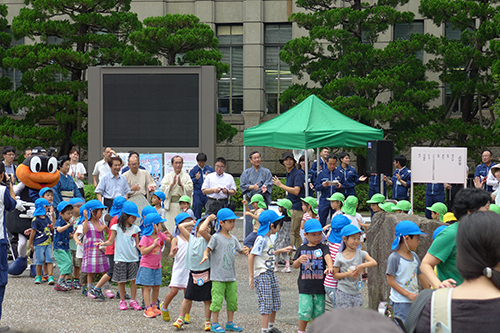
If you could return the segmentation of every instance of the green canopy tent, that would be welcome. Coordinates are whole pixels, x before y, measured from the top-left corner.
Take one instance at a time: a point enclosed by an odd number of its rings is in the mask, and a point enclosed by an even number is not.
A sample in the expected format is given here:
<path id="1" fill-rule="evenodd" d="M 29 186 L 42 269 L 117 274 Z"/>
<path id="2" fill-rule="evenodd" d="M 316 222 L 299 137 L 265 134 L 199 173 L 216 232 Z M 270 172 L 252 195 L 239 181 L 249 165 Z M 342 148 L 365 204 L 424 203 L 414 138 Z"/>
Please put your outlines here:
<path id="1" fill-rule="evenodd" d="M 305 100 L 281 115 L 244 131 L 244 169 L 246 169 L 246 146 L 265 146 L 286 149 L 306 149 L 322 147 L 359 147 L 366 146 L 368 140 L 383 140 L 383 130 L 374 128 L 360 123 L 342 114 L 328 105 L 315 95 L 311 95 Z M 306 195 L 309 190 L 306 186 Z M 305 155 L 307 166 L 307 153 Z M 307 171 L 305 169 L 307 183 Z"/>

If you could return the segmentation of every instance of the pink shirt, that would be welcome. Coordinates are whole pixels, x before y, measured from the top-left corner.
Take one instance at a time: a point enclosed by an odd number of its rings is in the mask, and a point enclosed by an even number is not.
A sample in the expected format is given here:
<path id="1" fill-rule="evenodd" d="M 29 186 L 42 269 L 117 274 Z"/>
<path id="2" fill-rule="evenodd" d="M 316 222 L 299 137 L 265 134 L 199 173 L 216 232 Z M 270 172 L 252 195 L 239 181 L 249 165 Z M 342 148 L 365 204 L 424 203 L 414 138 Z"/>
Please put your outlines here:
<path id="1" fill-rule="evenodd" d="M 162 249 L 167 236 L 161 232 L 157 234 L 159 240 L 156 245 L 148 254 L 142 255 L 140 262 L 140 266 L 148 268 L 155 269 L 161 268 Z M 155 238 L 151 236 L 143 236 L 140 241 L 139 247 L 147 247 L 151 246 L 154 242 Z"/>
<path id="2" fill-rule="evenodd" d="M 325 276 L 324 285 L 326 287 L 333 288 L 337 288 L 337 284 L 338 280 L 333 278 L 333 274 L 328 274 Z M 340 247 L 341 243 L 329 243 L 329 250 L 333 263 L 335 263 L 335 258 L 337 254 Z"/>

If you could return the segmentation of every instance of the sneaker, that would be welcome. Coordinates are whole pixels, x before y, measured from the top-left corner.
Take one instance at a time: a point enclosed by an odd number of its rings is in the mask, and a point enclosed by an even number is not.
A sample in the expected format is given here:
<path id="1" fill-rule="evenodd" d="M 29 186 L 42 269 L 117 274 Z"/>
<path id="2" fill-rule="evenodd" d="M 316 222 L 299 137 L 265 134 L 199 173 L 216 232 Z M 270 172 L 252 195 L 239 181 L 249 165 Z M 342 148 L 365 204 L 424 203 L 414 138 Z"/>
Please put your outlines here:
<path id="1" fill-rule="evenodd" d="M 132 300 L 129 302 L 129 306 L 134 309 L 137 310 L 142 310 L 141 306 L 140 306 L 136 300 Z"/>
<path id="2" fill-rule="evenodd" d="M 115 297 L 115 295 L 112 291 L 108 289 L 109 290 L 105 290 L 103 294 L 104 294 L 105 297 L 111 299 Z"/>
<path id="3" fill-rule="evenodd" d="M 177 328 L 178 329 L 182 329 L 182 325 L 183 327 L 184 321 L 182 320 L 183 319 L 179 317 L 173 324 L 173 326 Z"/>
<path id="4" fill-rule="evenodd" d="M 88 292 L 87 287 L 85 284 L 82 288 L 82 294 L 85 296 L 87 296 Z"/>
<path id="5" fill-rule="evenodd" d="M 161 303 L 160 306 L 161 313 L 163 320 L 168 321 L 166 322 L 170 321 L 170 316 L 168 308 L 167 310 L 164 310 L 163 307 L 163 303 Z"/>
<path id="6" fill-rule="evenodd" d="M 64 284 L 64 282 L 60 282 L 62 283 L 56 283 L 54 287 L 55 290 L 58 291 L 68 291 L 69 289 Z"/>
<path id="7" fill-rule="evenodd" d="M 91 299 L 97 299 L 97 297 L 96 290 L 93 288 L 91 288 L 87 290 L 87 297 Z"/>
<path id="8" fill-rule="evenodd" d="M 146 309 L 145 302 L 143 298 L 141 305 L 141 307 L 144 311 Z"/>
<path id="9" fill-rule="evenodd" d="M 79 280 L 74 280 L 72 283 L 72 285 L 73 289 L 80 290 L 82 287 L 79 282 Z"/>
<path id="10" fill-rule="evenodd" d="M 34 281 L 35 284 L 41 284 L 42 282 L 42 276 L 36 276 L 35 280 Z"/>
<path id="11" fill-rule="evenodd" d="M 225 326 L 226 331 L 232 331 L 241 332 L 243 329 L 232 322 L 230 323 L 226 323 L 226 328 Z"/>
<path id="12" fill-rule="evenodd" d="M 205 321 L 204 327 L 204 331 L 210 331 L 211 329 L 211 323 L 208 319 L 207 321 Z"/>
<path id="13" fill-rule="evenodd" d="M 131 298 L 131 296 L 127 293 L 125 291 L 125 298 L 126 300 L 130 300 Z M 116 297 L 119 298 L 120 298 L 119 290 L 118 292 L 117 290 Z"/>
<path id="14" fill-rule="evenodd" d="M 282 272 L 285 273 L 290 273 L 291 271 L 290 267 L 286 267 L 282 269 Z"/>
<path id="15" fill-rule="evenodd" d="M 159 316 L 163 313 L 158 309 L 157 305 L 153 305 L 152 308 L 152 309 L 157 316 Z"/>
<path id="16" fill-rule="evenodd" d="M 94 289 L 92 289 L 93 291 L 93 295 L 97 296 L 95 297 L 101 300 L 105 300 L 105 296 L 103 294 L 101 289 L 92 288 Z"/>
<path id="17" fill-rule="evenodd" d="M 53 276 L 51 274 L 48 278 L 48 283 L 49 285 L 53 285 L 55 284 L 55 280 Z"/>
<path id="18" fill-rule="evenodd" d="M 156 315 L 152 308 L 151 307 L 144 310 L 144 316 L 148 318 L 155 318 L 156 316 Z"/>
<path id="19" fill-rule="evenodd" d="M 280 333 L 282 332 L 275 327 L 273 327 L 269 329 L 268 332 L 269 333 Z"/>
<path id="20" fill-rule="evenodd" d="M 122 310 L 127 310 L 128 308 L 127 304 L 125 300 L 121 300 L 119 304 L 119 309 Z"/>
<path id="21" fill-rule="evenodd" d="M 211 324 L 211 326 L 210 331 L 213 332 L 224 333 L 225 331 L 218 323 L 215 323 Z"/>
<path id="22" fill-rule="evenodd" d="M 65 281 L 66 286 L 68 289 L 69 290 L 73 289 L 73 285 L 71 280 L 66 280 L 68 281 Z"/>
<path id="23" fill-rule="evenodd" d="M 190 324 L 190 317 L 189 313 L 186 313 L 184 321 L 185 324 Z"/>

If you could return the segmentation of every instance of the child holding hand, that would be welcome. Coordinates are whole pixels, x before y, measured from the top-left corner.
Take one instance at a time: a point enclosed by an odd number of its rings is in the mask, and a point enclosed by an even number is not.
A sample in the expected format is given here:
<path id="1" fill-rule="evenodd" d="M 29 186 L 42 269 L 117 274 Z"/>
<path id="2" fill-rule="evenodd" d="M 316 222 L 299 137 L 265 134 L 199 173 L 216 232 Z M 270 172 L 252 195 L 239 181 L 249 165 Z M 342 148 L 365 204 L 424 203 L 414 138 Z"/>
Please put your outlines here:
<path id="1" fill-rule="evenodd" d="M 66 279 L 71 280 L 71 274 L 73 267 L 71 254 L 69 246 L 69 242 L 73 235 L 73 226 L 75 222 L 72 218 L 73 214 L 73 207 L 69 202 L 63 201 L 58 204 L 57 209 L 59 212 L 59 217 L 56 222 L 55 226 L 54 245 L 54 256 L 59 267 L 60 273 L 59 279 L 54 288 L 56 291 L 68 291 L 72 288 L 66 284 Z"/>

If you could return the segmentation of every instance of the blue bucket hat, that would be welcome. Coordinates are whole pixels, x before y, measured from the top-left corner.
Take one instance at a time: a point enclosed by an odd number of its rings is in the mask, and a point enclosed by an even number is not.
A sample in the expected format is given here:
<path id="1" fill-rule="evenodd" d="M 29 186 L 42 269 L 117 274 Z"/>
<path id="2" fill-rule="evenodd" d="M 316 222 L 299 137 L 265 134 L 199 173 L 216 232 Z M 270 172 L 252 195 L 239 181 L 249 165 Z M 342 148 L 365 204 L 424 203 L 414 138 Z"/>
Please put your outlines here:
<path id="1" fill-rule="evenodd" d="M 82 205 L 86 202 L 81 198 L 76 197 L 69 200 L 70 205 L 71 203 L 74 206 Z"/>
<path id="2" fill-rule="evenodd" d="M 77 223 L 78 225 L 82 224 L 85 219 L 84 215 L 83 214 L 84 211 L 87 210 L 86 204 L 85 204 L 81 206 L 79 210 L 80 218 Z"/>
<path id="3" fill-rule="evenodd" d="M 218 232 L 220 229 L 220 221 L 224 221 L 238 218 L 231 209 L 227 208 L 223 208 L 218 211 L 217 216 L 216 231 Z"/>
<path id="4" fill-rule="evenodd" d="M 173 235 L 174 237 L 178 235 L 180 232 L 178 228 L 178 225 L 185 220 L 188 219 L 188 218 L 193 220 L 192 216 L 185 212 L 182 212 L 175 217 L 175 227 Z"/>
<path id="5" fill-rule="evenodd" d="M 106 206 L 102 204 L 99 200 L 95 199 L 92 199 L 85 204 L 87 212 L 88 211 L 96 210 L 98 209 L 102 209 L 106 208 Z"/>
<path id="6" fill-rule="evenodd" d="M 400 247 L 399 246 L 400 237 L 410 235 L 427 235 L 421 231 L 417 224 L 411 221 L 407 220 L 403 220 L 396 225 L 395 230 L 395 238 L 392 244 L 391 250 L 396 250 Z"/>
<path id="7" fill-rule="evenodd" d="M 142 217 L 140 222 L 140 226 L 142 226 L 144 219 L 147 215 L 153 213 L 157 213 L 157 209 L 152 206 L 148 205 L 149 206 L 144 207 L 141 213 Z"/>
<path id="8" fill-rule="evenodd" d="M 166 197 L 165 193 L 162 191 L 158 190 L 154 192 L 153 195 L 157 196 L 162 202 L 165 201 Z"/>
<path id="9" fill-rule="evenodd" d="M 126 214 L 140 218 L 141 216 L 139 214 L 137 205 L 133 202 L 129 201 L 127 201 L 123 204 L 122 213 L 122 214 Z"/>
<path id="10" fill-rule="evenodd" d="M 257 233 L 258 236 L 263 236 L 267 234 L 269 232 L 270 224 L 275 222 L 285 217 L 283 216 L 278 215 L 275 211 L 271 210 L 266 210 L 260 214 L 258 218 L 259 223 L 260 225 L 258 230 Z"/>
<path id="11" fill-rule="evenodd" d="M 341 243 L 342 239 L 341 232 L 343 228 L 351 223 L 350 219 L 343 215 L 338 215 L 334 216 L 331 221 L 331 230 L 329 235 L 328 240 L 331 243 Z"/>
<path id="12" fill-rule="evenodd" d="M 443 225 L 441 226 L 436 229 L 435 230 L 433 234 L 433 241 L 437 236 L 437 235 L 447 227 L 447 225 Z"/>
<path id="13" fill-rule="evenodd" d="M 307 233 L 322 232 L 323 230 L 323 229 L 320 222 L 316 219 L 310 219 L 306 221 L 304 225 L 304 232 Z"/>
<path id="14" fill-rule="evenodd" d="M 155 212 L 153 213 L 147 214 L 144 219 L 143 223 L 141 227 L 141 231 L 144 236 L 150 236 L 153 232 L 153 225 L 158 224 L 164 222 L 166 222 L 166 219 L 163 219 L 159 213 Z"/>
<path id="15" fill-rule="evenodd" d="M 43 195 L 44 194 L 48 191 L 50 191 L 54 192 L 52 188 L 46 187 L 42 188 L 39 192 L 39 197 L 41 198 Z"/>
<path id="16" fill-rule="evenodd" d="M 35 210 L 33 214 L 34 217 L 39 216 L 45 215 L 46 213 L 45 206 L 50 206 L 50 204 L 47 200 L 43 198 L 40 198 L 35 201 Z"/>
<path id="17" fill-rule="evenodd" d="M 58 212 L 62 212 L 68 205 L 73 206 L 70 202 L 62 201 L 57 205 L 57 210 Z"/>
<path id="18" fill-rule="evenodd" d="M 113 217 L 121 215 L 124 203 L 127 201 L 125 197 L 121 196 L 118 196 L 120 197 L 116 197 L 113 201 L 113 204 L 109 212 L 109 214 L 112 218 Z"/>
<path id="19" fill-rule="evenodd" d="M 359 228 L 352 224 L 350 224 L 341 229 L 341 236 L 344 237 L 348 237 L 355 234 L 360 233 L 361 235 L 362 231 Z"/>

